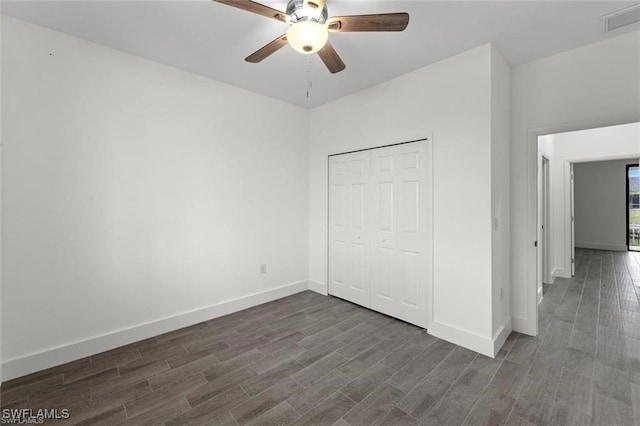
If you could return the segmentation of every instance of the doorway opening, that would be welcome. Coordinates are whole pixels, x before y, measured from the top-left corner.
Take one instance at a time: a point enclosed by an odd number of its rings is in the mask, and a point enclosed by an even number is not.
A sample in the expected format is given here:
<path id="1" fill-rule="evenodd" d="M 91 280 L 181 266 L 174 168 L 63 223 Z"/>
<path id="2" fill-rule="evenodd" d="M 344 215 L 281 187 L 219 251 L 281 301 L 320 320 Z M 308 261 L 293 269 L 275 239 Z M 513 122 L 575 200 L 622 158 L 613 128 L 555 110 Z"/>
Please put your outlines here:
<path id="1" fill-rule="evenodd" d="M 568 125 L 530 131 L 534 155 L 530 175 L 532 188 L 531 207 L 533 214 L 530 223 L 533 237 L 529 260 L 531 266 L 527 294 L 527 314 L 532 320 L 527 323 L 528 334 L 538 335 L 538 304 L 544 292 L 556 278 L 570 278 L 575 274 L 576 258 L 574 250 L 576 246 L 601 250 L 627 251 L 627 239 L 625 235 L 625 215 L 621 199 L 628 199 L 634 211 L 630 218 L 638 217 L 638 227 L 630 226 L 637 230 L 635 246 L 640 253 L 640 197 L 625 196 L 620 185 L 624 185 L 625 164 L 636 163 L 640 155 L 637 143 L 640 123 L 635 121 L 615 125 L 586 128 L 572 128 Z M 612 179 L 619 183 L 617 189 L 607 189 L 616 193 L 620 212 L 615 222 L 608 223 L 610 231 L 603 230 L 601 225 L 587 226 L 587 230 L 598 231 L 614 238 L 602 239 L 591 238 L 593 233 L 578 236 L 574 213 L 578 208 L 574 203 L 574 165 L 585 163 L 611 161 L 620 161 L 622 167 Z M 632 194 L 639 194 L 637 182 L 640 171 L 637 167 L 630 172 L 636 176 L 635 181 L 631 181 Z M 586 191 L 594 190 L 601 182 L 592 180 Z M 599 203 L 600 206 L 609 207 L 611 203 Z"/>
<path id="2" fill-rule="evenodd" d="M 627 216 L 627 246 L 629 251 L 640 251 L 640 169 L 637 164 L 630 164 L 626 166 L 626 195 L 627 204 L 626 208 Z"/>

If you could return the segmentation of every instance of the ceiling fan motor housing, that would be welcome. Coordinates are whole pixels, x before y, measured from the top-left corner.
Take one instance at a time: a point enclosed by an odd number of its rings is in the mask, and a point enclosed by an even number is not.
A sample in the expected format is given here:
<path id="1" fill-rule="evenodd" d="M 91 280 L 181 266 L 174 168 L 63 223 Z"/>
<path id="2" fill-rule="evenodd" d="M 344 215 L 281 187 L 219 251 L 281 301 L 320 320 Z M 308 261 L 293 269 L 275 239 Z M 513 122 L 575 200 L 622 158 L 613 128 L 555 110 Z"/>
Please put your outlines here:
<path id="1" fill-rule="evenodd" d="M 316 3 L 311 0 L 289 0 L 286 11 L 289 18 L 289 22 L 292 24 L 303 21 L 310 21 L 323 24 L 328 20 L 328 11 L 325 3 L 321 7 Z"/>

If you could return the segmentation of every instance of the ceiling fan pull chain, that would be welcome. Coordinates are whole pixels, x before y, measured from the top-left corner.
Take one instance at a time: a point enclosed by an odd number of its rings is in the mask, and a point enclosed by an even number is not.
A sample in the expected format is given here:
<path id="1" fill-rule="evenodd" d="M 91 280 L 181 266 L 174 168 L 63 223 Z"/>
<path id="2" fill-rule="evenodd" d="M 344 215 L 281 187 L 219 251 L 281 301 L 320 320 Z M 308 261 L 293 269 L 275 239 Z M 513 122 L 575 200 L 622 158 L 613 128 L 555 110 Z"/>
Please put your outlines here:
<path id="1" fill-rule="evenodd" d="M 312 88 L 312 83 L 311 79 L 310 74 L 311 61 L 309 59 L 307 66 L 307 92 L 306 90 L 307 99 L 311 98 L 310 97 L 310 92 Z"/>

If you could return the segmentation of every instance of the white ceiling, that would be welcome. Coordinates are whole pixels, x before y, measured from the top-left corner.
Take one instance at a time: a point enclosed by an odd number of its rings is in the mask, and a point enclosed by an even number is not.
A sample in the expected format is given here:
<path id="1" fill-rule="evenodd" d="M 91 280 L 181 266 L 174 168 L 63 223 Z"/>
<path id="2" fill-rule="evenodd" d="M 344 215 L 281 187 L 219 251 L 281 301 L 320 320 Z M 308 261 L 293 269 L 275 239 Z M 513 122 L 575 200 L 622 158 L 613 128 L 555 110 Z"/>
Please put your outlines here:
<path id="1" fill-rule="evenodd" d="M 604 35 L 601 16 L 638 3 L 610 1 L 468 1 L 403 1 L 327 0 L 329 16 L 407 11 L 410 15 L 409 27 L 403 33 L 332 33 L 329 39 L 348 67 L 339 74 L 330 74 L 316 55 L 302 55 L 287 46 L 259 64 L 244 62 L 245 57 L 286 31 L 286 24 L 208 0 L 194 1 L 87 1 L 2 1 L 2 13 L 122 51 L 195 73 L 307 108 L 314 107 L 492 41 L 509 63 L 515 65 L 598 41 L 637 28 L 637 25 Z M 285 11 L 286 0 L 265 0 L 261 3 Z M 307 99 L 307 78 L 313 83 Z"/>

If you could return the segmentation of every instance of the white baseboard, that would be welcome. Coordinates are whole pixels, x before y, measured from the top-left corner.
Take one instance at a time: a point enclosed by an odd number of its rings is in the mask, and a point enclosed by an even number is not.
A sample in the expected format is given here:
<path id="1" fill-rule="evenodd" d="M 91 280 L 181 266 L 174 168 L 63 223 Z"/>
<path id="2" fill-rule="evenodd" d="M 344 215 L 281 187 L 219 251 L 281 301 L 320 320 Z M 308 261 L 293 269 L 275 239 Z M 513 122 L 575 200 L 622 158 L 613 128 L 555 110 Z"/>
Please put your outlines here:
<path id="1" fill-rule="evenodd" d="M 323 295 L 328 295 L 328 289 L 326 285 L 317 281 L 309 280 L 309 290 L 316 292 Z"/>
<path id="2" fill-rule="evenodd" d="M 543 276 L 543 284 L 553 284 L 557 275 L 555 274 L 558 272 L 558 268 L 556 267 L 555 266 L 547 278 Z"/>
<path id="3" fill-rule="evenodd" d="M 559 268 L 554 269 L 554 276 L 557 277 L 566 278 L 570 278 L 572 277 L 571 272 L 571 268 L 561 268 L 557 267 Z"/>
<path id="4" fill-rule="evenodd" d="M 493 358 L 495 355 L 494 349 L 495 347 L 493 339 L 476 334 L 433 320 L 432 320 L 428 329 L 428 333 L 434 336 L 447 341 L 474 351 Z"/>
<path id="5" fill-rule="evenodd" d="M 552 278 L 555 283 L 555 277 L 563 277 L 564 272 L 564 268 L 555 267 L 552 272 Z"/>
<path id="6" fill-rule="evenodd" d="M 591 242 L 575 242 L 575 248 L 582 248 L 599 250 L 616 251 L 627 251 L 628 249 L 626 245 L 614 244 L 603 243 Z"/>
<path id="7" fill-rule="evenodd" d="M 526 318 L 518 317 L 512 317 L 511 322 L 513 332 L 514 331 L 524 334 L 530 334 L 528 324 L 528 322 Z"/>
<path id="8" fill-rule="evenodd" d="M 502 325 L 494 336 L 493 338 L 494 344 L 494 357 L 496 353 L 497 354 L 504 344 L 506 340 L 512 331 L 512 321 L 509 317 Z"/>
<path id="9" fill-rule="evenodd" d="M 142 340 L 252 307 L 304 291 L 309 289 L 310 285 L 309 281 L 301 281 L 276 288 L 219 303 L 202 308 L 105 334 L 80 341 L 73 342 L 40 352 L 9 360 L 2 363 L 2 380 L 6 381 L 45 369 L 99 353 Z"/>
<path id="10" fill-rule="evenodd" d="M 543 286 L 541 286 L 537 291 L 537 301 L 538 305 L 542 302 L 543 298 Z"/>

